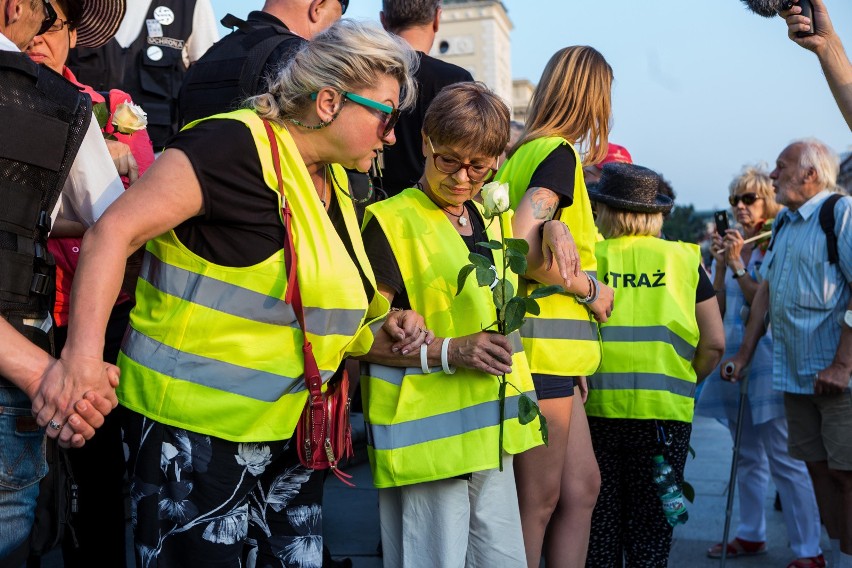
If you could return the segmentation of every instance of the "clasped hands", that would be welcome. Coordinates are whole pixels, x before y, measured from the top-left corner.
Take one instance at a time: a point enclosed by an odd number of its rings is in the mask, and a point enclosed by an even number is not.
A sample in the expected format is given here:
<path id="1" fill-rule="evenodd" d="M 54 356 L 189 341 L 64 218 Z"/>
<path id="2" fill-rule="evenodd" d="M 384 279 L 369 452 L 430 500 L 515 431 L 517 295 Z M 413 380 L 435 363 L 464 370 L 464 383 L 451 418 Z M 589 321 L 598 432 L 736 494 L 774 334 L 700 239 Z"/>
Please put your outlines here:
<path id="1" fill-rule="evenodd" d="M 103 425 L 104 418 L 118 404 L 114 389 L 118 386 L 120 371 L 116 366 L 106 363 L 98 357 L 72 356 L 52 359 L 41 376 L 24 389 L 32 402 L 32 411 L 39 425 L 45 429 L 48 437 L 57 439 L 61 447 L 80 448 L 94 435 L 96 429 Z"/>

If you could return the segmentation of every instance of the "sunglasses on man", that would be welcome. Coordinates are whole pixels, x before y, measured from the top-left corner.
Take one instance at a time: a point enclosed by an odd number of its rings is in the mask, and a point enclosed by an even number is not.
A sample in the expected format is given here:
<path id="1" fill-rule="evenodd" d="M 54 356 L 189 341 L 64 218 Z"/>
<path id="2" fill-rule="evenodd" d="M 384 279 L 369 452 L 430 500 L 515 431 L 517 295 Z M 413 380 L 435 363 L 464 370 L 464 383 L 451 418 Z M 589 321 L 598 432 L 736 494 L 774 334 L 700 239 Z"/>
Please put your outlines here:
<path id="1" fill-rule="evenodd" d="M 58 17 L 57 13 L 49 0 L 43 0 L 45 16 L 36 35 L 43 35 L 48 31 L 57 19 Z"/>
<path id="2" fill-rule="evenodd" d="M 345 14 L 348 8 L 349 2 L 349 0 L 339 0 L 342 10 L 341 15 Z"/>

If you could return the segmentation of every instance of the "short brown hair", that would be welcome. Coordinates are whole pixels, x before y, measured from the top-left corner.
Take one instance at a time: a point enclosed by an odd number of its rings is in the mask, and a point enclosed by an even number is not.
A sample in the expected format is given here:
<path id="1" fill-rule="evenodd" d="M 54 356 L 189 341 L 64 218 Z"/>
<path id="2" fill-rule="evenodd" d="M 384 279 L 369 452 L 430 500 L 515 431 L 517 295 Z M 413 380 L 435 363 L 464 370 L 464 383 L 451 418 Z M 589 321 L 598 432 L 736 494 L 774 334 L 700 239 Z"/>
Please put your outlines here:
<path id="1" fill-rule="evenodd" d="M 436 144 L 441 144 L 468 151 L 472 154 L 481 154 L 495 157 L 502 154 L 509 139 L 510 110 L 502 99 L 481 82 L 464 82 L 448 86 L 441 90 L 429 106 L 424 117 L 423 132 Z"/>
<path id="2" fill-rule="evenodd" d="M 382 0 L 382 10 L 386 27 L 390 31 L 395 33 L 413 27 L 432 23 L 440 5 L 440 0 Z"/>

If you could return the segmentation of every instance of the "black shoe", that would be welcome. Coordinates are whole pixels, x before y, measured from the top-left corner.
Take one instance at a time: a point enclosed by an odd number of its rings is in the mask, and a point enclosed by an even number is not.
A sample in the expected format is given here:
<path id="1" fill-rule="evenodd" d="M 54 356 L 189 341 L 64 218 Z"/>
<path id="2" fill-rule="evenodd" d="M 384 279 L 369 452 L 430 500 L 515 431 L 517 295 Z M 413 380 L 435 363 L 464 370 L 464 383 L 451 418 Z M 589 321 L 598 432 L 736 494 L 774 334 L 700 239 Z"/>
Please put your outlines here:
<path id="1" fill-rule="evenodd" d="M 774 510 L 778 511 L 782 511 L 782 506 L 780 496 L 780 494 L 776 491 L 774 503 Z"/>

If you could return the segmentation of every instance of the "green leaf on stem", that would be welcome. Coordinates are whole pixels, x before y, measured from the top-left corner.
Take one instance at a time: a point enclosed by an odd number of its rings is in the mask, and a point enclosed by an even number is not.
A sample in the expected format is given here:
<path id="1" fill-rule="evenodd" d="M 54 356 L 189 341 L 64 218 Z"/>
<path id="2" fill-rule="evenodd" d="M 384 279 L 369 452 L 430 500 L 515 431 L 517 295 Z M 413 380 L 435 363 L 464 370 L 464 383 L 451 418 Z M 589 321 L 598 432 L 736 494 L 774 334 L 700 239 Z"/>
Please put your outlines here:
<path id="1" fill-rule="evenodd" d="M 549 285 L 547 286 L 538 288 L 532 291 L 527 297 L 534 300 L 540 299 L 554 294 L 560 293 L 564 290 L 561 286 L 555 285 Z"/>
<path id="2" fill-rule="evenodd" d="M 531 423 L 538 416 L 539 410 L 537 406 L 526 394 L 522 394 L 518 400 L 518 420 L 521 425 L 525 425 Z"/>
<path id="3" fill-rule="evenodd" d="M 500 279 L 493 290 L 493 296 L 495 307 L 500 311 L 505 304 L 505 303 L 515 296 L 515 290 L 510 280 Z"/>
<path id="4" fill-rule="evenodd" d="M 97 103 L 92 106 L 92 110 L 99 126 L 101 129 L 105 128 L 109 118 L 109 109 L 107 108 L 105 103 Z"/>
<path id="5" fill-rule="evenodd" d="M 525 256 L 529 253 L 529 243 L 524 239 L 508 238 L 504 241 L 508 250 L 515 251 Z"/>
<path id="6" fill-rule="evenodd" d="M 691 484 L 684 480 L 681 486 L 683 495 L 690 503 L 694 503 L 695 494 L 695 490 Z"/>
<path id="7" fill-rule="evenodd" d="M 470 253 L 468 258 L 476 267 L 480 268 L 490 269 L 492 266 L 492 261 L 486 257 L 480 254 L 476 253 Z"/>
<path id="8" fill-rule="evenodd" d="M 472 264 L 468 264 L 461 268 L 458 275 L 458 279 L 456 297 L 461 293 L 463 289 L 467 279 L 470 274 L 476 267 Z"/>
<path id="9" fill-rule="evenodd" d="M 544 415 L 539 411 L 538 415 L 539 419 L 539 430 L 542 436 L 543 442 L 545 446 L 549 446 L 548 432 L 548 428 L 547 421 Z"/>
<path id="10" fill-rule="evenodd" d="M 476 265 L 476 274 L 477 282 L 479 286 L 490 286 L 494 282 L 497 277 L 496 271 L 489 264 L 489 268 L 484 268 Z"/>
<path id="11" fill-rule="evenodd" d="M 540 307 L 537 301 L 528 297 L 524 299 L 526 311 L 528 313 L 536 316 L 540 315 Z"/>
<path id="12" fill-rule="evenodd" d="M 501 312 L 502 318 L 504 322 L 504 332 L 506 335 L 520 328 L 523 323 L 526 310 L 524 298 L 513 297 L 506 303 Z"/>
<path id="13" fill-rule="evenodd" d="M 475 243 L 479 246 L 492 250 L 500 250 L 503 248 L 500 242 L 492 239 L 487 242 L 481 242 Z"/>
<path id="14" fill-rule="evenodd" d="M 526 274 L 528 264 L 525 256 L 507 255 L 509 267 L 514 273 L 518 275 L 522 275 Z"/>

